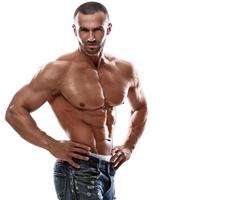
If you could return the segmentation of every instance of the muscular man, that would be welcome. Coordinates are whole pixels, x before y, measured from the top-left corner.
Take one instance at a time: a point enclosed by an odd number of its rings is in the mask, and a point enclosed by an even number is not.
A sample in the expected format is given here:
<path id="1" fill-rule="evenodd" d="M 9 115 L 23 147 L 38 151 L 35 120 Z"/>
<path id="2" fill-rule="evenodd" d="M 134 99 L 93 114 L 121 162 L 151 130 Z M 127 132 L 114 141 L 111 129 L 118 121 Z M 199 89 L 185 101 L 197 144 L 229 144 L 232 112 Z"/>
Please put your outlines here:
<path id="1" fill-rule="evenodd" d="M 31 82 L 18 91 L 11 101 L 6 113 L 6 119 L 15 130 L 26 140 L 31 143 L 47 150 L 57 158 L 54 170 L 54 181 L 58 198 L 67 200 L 74 199 L 99 199 L 110 200 L 114 198 L 114 178 L 115 170 L 119 168 L 125 161 L 129 159 L 134 148 L 143 131 L 146 122 L 147 112 L 147 106 L 145 98 L 140 87 L 138 76 L 132 64 L 109 55 L 105 54 L 103 50 L 107 35 L 111 32 L 112 25 L 109 21 L 109 17 L 106 9 L 102 4 L 94 2 L 87 2 L 78 7 L 74 14 L 74 19 L 73 30 L 79 44 L 79 48 L 73 52 L 64 55 L 60 57 L 55 61 L 49 63 L 40 70 Z M 59 141 L 54 139 L 39 128 L 30 113 L 36 110 L 47 101 L 50 104 L 57 118 L 64 130 L 68 135 L 70 141 Z M 123 103 L 127 97 L 132 108 L 131 117 L 128 134 L 124 142 L 121 146 L 113 147 L 113 127 L 115 123 L 115 107 Z"/>

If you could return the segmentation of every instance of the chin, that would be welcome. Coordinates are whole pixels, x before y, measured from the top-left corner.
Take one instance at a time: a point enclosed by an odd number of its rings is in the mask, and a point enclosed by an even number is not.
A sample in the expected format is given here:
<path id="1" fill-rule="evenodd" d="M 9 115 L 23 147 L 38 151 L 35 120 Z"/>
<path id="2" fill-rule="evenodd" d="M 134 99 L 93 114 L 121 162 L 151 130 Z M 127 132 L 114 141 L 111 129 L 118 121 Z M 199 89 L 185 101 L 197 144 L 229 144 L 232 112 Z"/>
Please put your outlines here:
<path id="1" fill-rule="evenodd" d="M 85 51 L 85 53 L 89 56 L 98 56 L 99 55 L 101 51 L 100 50 L 98 51 Z"/>

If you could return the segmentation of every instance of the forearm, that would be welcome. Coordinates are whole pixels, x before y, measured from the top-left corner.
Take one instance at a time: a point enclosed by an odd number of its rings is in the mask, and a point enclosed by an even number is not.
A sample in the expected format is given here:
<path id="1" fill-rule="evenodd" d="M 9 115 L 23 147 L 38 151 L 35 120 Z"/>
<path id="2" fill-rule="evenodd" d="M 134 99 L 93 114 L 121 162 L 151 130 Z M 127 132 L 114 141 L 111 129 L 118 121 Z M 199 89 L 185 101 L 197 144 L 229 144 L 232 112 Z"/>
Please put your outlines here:
<path id="1" fill-rule="evenodd" d="M 135 147 L 144 130 L 147 119 L 147 106 L 145 105 L 140 108 L 140 109 L 133 111 L 132 111 L 131 115 L 130 124 L 129 128 L 128 135 L 124 144 L 124 146 L 128 148 L 132 151 Z"/>
<path id="2" fill-rule="evenodd" d="M 18 109 L 13 106 L 9 107 L 6 113 L 6 120 L 16 131 L 21 137 L 32 144 L 43 148 L 49 150 L 50 143 L 55 140 L 49 136 L 44 132 L 39 129 L 36 123 L 29 113 L 30 112 L 28 112 L 22 108 L 18 108 Z"/>

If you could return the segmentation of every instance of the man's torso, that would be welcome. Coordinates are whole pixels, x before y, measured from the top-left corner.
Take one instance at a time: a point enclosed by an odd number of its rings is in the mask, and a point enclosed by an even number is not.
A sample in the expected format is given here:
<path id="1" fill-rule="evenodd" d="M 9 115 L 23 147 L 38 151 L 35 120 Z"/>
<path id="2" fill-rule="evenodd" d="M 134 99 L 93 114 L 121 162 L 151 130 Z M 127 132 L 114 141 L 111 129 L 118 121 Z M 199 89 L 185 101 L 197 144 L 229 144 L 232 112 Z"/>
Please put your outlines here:
<path id="1" fill-rule="evenodd" d="M 92 148 L 92 152 L 100 154 L 111 154 L 112 144 L 112 129 L 115 122 L 115 111 L 114 107 L 120 105 L 124 101 L 128 91 L 133 81 L 133 74 L 130 65 L 114 58 L 106 58 L 97 69 L 93 64 L 83 60 L 79 62 L 72 54 L 64 57 L 61 62 L 67 62 L 65 71 L 59 78 L 60 83 L 58 88 L 58 92 L 49 99 L 49 102 L 61 125 L 72 141 L 82 143 L 88 145 Z"/>

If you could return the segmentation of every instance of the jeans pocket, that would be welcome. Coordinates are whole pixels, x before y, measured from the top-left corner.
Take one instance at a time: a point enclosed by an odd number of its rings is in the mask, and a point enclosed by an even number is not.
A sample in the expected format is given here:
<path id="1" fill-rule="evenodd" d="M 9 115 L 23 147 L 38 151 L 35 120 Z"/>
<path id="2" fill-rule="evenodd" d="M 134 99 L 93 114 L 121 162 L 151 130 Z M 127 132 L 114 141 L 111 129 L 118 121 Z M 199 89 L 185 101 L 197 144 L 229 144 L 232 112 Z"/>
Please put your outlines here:
<path id="1" fill-rule="evenodd" d="M 64 200 L 65 198 L 66 185 L 67 183 L 66 184 L 67 179 L 65 169 L 65 167 L 63 163 L 58 162 L 55 164 L 54 173 L 54 182 L 55 188 L 57 195 L 58 199 L 60 200 Z"/>

